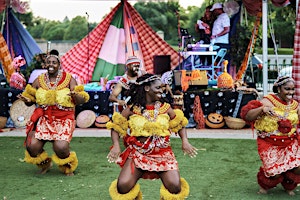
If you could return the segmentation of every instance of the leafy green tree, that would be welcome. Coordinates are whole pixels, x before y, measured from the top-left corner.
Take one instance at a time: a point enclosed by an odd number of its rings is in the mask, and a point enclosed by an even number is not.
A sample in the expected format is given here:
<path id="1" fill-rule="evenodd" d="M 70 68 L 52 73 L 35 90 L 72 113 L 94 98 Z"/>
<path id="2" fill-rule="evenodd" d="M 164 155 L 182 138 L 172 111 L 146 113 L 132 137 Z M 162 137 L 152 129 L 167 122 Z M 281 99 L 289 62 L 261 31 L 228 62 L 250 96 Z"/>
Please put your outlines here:
<path id="1" fill-rule="evenodd" d="M 147 23 L 155 32 L 159 31 L 159 30 L 164 32 L 165 40 L 169 41 L 169 43 L 173 44 L 177 44 L 178 33 L 177 28 L 178 23 L 177 18 L 177 12 L 181 12 L 181 8 L 178 2 L 173 1 L 169 1 L 167 2 L 149 2 L 147 3 L 143 2 L 139 2 L 134 5 L 134 7 L 142 17 Z M 180 19 L 183 20 L 187 20 L 188 18 L 184 16 Z"/>
<path id="2" fill-rule="evenodd" d="M 285 7 L 283 7 L 277 8 L 279 7 L 271 7 L 270 5 L 269 9 L 272 9 L 272 13 L 271 16 L 272 16 L 270 25 L 273 26 L 274 30 L 275 38 L 277 41 L 279 45 L 279 47 L 284 47 L 293 48 L 294 41 L 295 25 L 296 13 L 293 7 L 293 5 Z"/>
<path id="3" fill-rule="evenodd" d="M 64 40 L 80 40 L 85 36 L 87 35 L 88 31 L 87 22 L 86 18 L 81 16 L 76 16 L 78 17 L 73 18 L 70 23 L 66 30 L 66 31 L 63 37 Z"/>
<path id="4" fill-rule="evenodd" d="M 48 40 L 52 40 L 55 31 L 54 32 L 55 28 L 53 28 L 60 25 L 60 22 L 56 21 L 48 21 L 47 23 L 46 21 L 43 31 L 42 38 Z"/>

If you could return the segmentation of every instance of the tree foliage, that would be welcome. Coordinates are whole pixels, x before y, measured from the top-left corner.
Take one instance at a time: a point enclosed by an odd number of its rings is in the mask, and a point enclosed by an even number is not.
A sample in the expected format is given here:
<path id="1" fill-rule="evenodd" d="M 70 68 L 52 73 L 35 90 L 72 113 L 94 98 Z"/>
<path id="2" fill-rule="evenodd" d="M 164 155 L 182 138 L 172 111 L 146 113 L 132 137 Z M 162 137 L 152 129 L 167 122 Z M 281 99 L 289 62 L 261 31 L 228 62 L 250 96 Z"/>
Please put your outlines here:
<path id="1" fill-rule="evenodd" d="M 217 1 L 211 0 L 205 0 L 203 4 L 198 6 L 191 6 L 186 9 L 180 6 L 178 1 L 148 1 L 146 2 L 140 1 L 134 4 L 134 7 L 151 28 L 156 32 L 159 31 L 164 31 L 165 40 L 170 44 L 174 46 L 178 44 L 181 38 L 178 32 L 178 27 L 187 29 L 191 35 L 195 37 L 195 41 L 198 41 L 198 36 L 194 29 L 194 23 L 203 16 L 206 6 L 211 5 Z M 78 16 L 70 20 L 66 17 L 62 22 L 49 20 L 38 17 L 33 17 L 33 14 L 30 12 L 25 14 L 15 14 L 24 25 L 32 36 L 36 39 L 43 40 L 68 40 L 79 41 L 90 31 L 98 25 L 98 23 L 88 23 L 85 17 Z M 282 8 L 275 7 L 270 3 L 269 8 L 270 10 L 269 17 L 274 30 L 275 37 L 279 44 L 288 47 L 293 47 L 294 34 L 295 30 L 295 9 L 295 1 L 290 1 L 292 2 L 289 6 Z M 232 47 L 236 52 L 244 51 L 243 50 L 247 46 L 251 36 L 251 31 L 255 20 L 248 16 L 248 20 L 247 23 L 240 23 L 237 28 L 238 34 L 232 36 Z M 258 38 L 261 39 L 261 29 Z M 225 0 L 221 0 L 217 2 L 225 2 Z M 237 64 L 242 60 L 238 59 Z M 242 52 L 239 54 L 243 56 Z M 257 43 L 259 45 L 259 39 Z"/>

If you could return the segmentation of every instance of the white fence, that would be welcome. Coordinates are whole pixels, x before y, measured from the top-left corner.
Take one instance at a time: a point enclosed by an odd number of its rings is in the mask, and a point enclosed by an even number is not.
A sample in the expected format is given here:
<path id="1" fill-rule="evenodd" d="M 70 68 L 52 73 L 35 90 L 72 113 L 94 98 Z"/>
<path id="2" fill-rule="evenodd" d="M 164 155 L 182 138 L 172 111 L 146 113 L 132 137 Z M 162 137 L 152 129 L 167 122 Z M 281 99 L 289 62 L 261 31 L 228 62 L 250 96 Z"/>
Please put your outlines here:
<path id="1" fill-rule="evenodd" d="M 268 92 L 271 92 L 272 90 L 273 84 L 276 79 L 279 75 L 286 75 L 291 76 L 292 70 L 292 63 L 293 55 L 268 55 Z M 263 88 L 262 71 L 263 70 L 257 70 L 255 75 L 256 77 L 256 88 L 259 90 Z M 262 60 L 262 55 L 257 55 L 259 54 L 255 55 Z"/>

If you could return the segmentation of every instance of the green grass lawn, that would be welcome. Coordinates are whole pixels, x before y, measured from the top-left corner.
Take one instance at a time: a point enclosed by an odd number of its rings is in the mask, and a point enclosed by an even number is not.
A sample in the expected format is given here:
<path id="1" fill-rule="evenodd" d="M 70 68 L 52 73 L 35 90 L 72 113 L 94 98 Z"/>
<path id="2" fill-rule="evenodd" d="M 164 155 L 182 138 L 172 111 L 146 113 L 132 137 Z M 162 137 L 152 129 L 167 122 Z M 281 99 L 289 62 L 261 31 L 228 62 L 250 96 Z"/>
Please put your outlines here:
<path id="1" fill-rule="evenodd" d="M 106 157 L 111 143 L 110 138 L 73 138 L 71 145 L 72 150 L 76 151 L 79 161 L 78 169 L 73 177 L 66 177 L 59 171 L 56 165 L 45 175 L 37 175 L 37 167 L 33 165 L 21 162 L 23 158 L 24 152 L 23 142 L 24 138 L 18 137 L 0 137 L 0 198 L 10 200 L 21 200 L 25 199 L 32 200 L 68 200 L 72 199 L 77 200 L 109 200 L 108 188 L 111 182 L 118 177 L 120 169 L 118 165 L 108 163 Z M 256 149 L 256 140 L 224 139 L 190 139 L 190 142 L 199 149 L 197 157 L 193 159 L 183 155 L 181 148 L 181 143 L 180 139 L 172 138 L 172 145 L 179 164 L 181 176 L 185 178 L 190 184 L 190 193 L 189 200 L 217 200 L 221 199 L 238 200 L 258 200 L 300 199 L 300 190 L 296 189 L 296 196 L 290 197 L 284 192 L 282 187 L 280 186 L 271 190 L 268 195 L 260 195 L 256 194 L 259 188 L 256 181 L 256 174 L 260 165 L 260 161 Z M 145 200 L 158 200 L 159 196 L 160 180 L 140 180 L 141 188 Z M 45 148 L 50 155 L 53 153 L 51 143 L 47 143 Z"/>

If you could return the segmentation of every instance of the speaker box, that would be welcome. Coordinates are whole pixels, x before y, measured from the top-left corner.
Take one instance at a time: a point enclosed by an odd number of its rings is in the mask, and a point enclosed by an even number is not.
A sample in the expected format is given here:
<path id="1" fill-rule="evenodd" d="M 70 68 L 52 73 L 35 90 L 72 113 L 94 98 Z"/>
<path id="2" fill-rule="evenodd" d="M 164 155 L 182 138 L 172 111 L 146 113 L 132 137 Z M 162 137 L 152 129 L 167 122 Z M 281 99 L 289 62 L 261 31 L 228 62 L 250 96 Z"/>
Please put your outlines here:
<path id="1" fill-rule="evenodd" d="M 170 55 L 158 55 L 154 56 L 154 74 L 158 74 L 160 75 L 166 72 L 171 70 L 171 65 L 170 67 L 171 62 L 171 58 Z"/>

